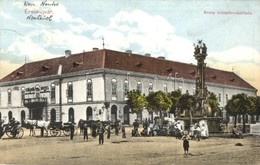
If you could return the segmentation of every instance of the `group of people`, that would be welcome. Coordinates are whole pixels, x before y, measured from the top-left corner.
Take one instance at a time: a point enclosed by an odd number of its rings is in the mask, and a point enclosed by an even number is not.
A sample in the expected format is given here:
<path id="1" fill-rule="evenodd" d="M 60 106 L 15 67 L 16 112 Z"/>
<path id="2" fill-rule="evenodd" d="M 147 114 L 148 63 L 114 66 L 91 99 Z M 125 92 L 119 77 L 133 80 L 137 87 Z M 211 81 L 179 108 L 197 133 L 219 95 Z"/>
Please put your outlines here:
<path id="1" fill-rule="evenodd" d="M 107 135 L 107 139 L 110 139 L 111 133 L 111 127 L 110 123 L 106 125 L 101 123 L 102 122 L 95 122 L 90 125 L 91 130 L 91 135 L 94 139 L 95 138 L 98 136 L 99 145 L 103 145 L 104 143 L 104 137 L 105 131 Z M 88 128 L 89 126 L 85 123 L 83 127 L 82 134 L 83 132 L 83 139 L 84 141 L 88 141 Z M 115 131 L 115 135 L 119 135 L 119 124 L 120 124 L 118 120 L 116 120 L 114 124 Z M 122 136 L 122 138 L 126 138 L 126 133 L 125 128 L 123 125 L 121 128 Z M 73 140 L 73 136 L 74 132 L 72 130 L 71 135 L 71 140 Z"/>

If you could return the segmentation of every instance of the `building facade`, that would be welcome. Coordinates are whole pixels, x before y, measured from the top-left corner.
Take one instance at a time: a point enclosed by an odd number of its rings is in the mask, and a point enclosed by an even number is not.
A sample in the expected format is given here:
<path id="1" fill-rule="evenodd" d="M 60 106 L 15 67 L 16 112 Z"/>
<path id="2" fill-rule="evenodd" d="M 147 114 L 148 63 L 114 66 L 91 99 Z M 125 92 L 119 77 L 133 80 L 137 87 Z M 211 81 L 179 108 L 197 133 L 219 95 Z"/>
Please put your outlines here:
<path id="1" fill-rule="evenodd" d="M 175 90 L 179 90 L 183 93 L 195 94 L 196 69 L 196 65 L 188 64 L 166 60 L 162 57 L 154 58 L 148 54 L 142 55 L 134 54 L 130 51 L 125 52 L 121 52 L 105 49 L 99 50 L 95 48 L 91 51 L 77 54 L 73 54 L 69 51 L 62 57 L 27 63 L 0 80 L 0 119 L 7 121 L 14 117 L 18 121 L 22 122 L 29 118 L 38 120 L 59 121 L 65 122 L 70 121 L 77 123 L 80 119 L 87 120 L 120 120 L 126 124 L 132 124 L 137 117 L 139 121 L 145 118 L 153 119 L 154 114 L 150 114 L 144 109 L 142 113 L 138 114 L 132 114 L 130 109 L 125 103 L 127 92 L 131 90 L 137 89 L 147 96 L 150 91 L 160 91 L 170 92 Z M 223 119 L 226 116 L 224 107 L 229 99 L 234 95 L 240 93 L 244 93 L 252 96 L 256 96 L 256 89 L 237 75 L 235 73 L 211 68 L 206 68 L 205 72 L 206 76 L 206 85 L 209 91 L 215 93 L 223 111 Z M 168 117 L 174 117 L 170 113 Z"/>

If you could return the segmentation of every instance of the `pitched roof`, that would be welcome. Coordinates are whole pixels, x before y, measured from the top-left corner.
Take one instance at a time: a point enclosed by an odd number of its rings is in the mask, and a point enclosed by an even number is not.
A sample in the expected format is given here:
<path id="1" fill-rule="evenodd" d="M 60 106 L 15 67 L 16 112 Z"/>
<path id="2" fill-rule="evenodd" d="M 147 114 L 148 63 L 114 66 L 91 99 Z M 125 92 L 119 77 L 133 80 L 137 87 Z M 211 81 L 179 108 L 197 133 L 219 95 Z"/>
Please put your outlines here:
<path id="1" fill-rule="evenodd" d="M 75 72 L 101 68 L 102 69 L 108 68 L 109 69 L 113 69 L 150 74 L 165 76 L 169 76 L 171 74 L 178 73 L 178 77 L 182 77 L 189 80 L 195 80 L 196 76 L 197 66 L 195 65 L 183 63 L 162 59 L 124 52 L 102 49 L 103 50 L 98 50 L 76 54 L 71 55 L 67 57 L 66 56 L 50 59 L 28 63 L 25 64 L 0 80 L 0 82 L 7 82 L 19 80 L 53 75 L 58 75 L 59 65 L 62 65 L 62 74 Z M 206 82 L 228 85 L 252 89 L 256 89 L 248 83 L 237 75 L 235 73 L 206 67 L 205 74 Z"/>

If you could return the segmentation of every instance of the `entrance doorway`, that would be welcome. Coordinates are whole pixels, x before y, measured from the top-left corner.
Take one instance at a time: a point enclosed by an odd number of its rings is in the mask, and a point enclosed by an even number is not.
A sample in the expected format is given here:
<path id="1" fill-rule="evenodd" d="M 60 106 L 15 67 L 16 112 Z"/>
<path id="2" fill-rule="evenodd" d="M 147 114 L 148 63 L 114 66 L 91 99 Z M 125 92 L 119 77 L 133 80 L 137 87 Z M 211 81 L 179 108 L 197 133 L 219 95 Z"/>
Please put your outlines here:
<path id="1" fill-rule="evenodd" d="M 56 120 L 56 111 L 57 110 L 53 109 L 51 111 L 51 116 L 50 120 L 51 122 L 55 122 Z"/>
<path id="2" fill-rule="evenodd" d="M 123 121 L 124 119 L 124 124 L 129 124 L 129 106 L 125 105 L 127 106 L 124 106 L 124 118 Z"/>
<path id="3" fill-rule="evenodd" d="M 86 114 L 86 119 L 88 120 L 92 120 L 93 118 L 92 112 L 93 112 L 91 107 L 87 107 Z"/>
<path id="4" fill-rule="evenodd" d="M 111 121 L 114 122 L 117 120 L 117 106 L 115 105 L 114 104 L 111 108 Z"/>

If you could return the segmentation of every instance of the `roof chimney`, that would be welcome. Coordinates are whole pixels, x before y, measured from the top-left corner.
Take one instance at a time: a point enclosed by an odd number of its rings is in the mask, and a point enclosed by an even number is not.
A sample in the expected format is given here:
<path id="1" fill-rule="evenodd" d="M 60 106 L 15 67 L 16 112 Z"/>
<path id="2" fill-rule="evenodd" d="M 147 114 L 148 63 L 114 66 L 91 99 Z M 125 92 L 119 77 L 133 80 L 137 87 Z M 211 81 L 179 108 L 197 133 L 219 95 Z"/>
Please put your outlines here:
<path id="1" fill-rule="evenodd" d="M 132 52 L 132 50 L 127 50 L 124 52 L 131 54 Z"/>
<path id="2" fill-rule="evenodd" d="M 98 49 L 100 48 L 95 48 L 97 47 L 91 49 L 94 51 L 100 50 Z"/>
<path id="3" fill-rule="evenodd" d="M 71 50 L 65 50 L 65 57 L 67 57 L 71 55 Z"/>
<path id="4" fill-rule="evenodd" d="M 163 56 L 158 56 L 158 60 L 159 59 L 165 60 L 165 57 Z"/>
<path id="5" fill-rule="evenodd" d="M 145 53 L 144 56 L 151 57 L 151 54 L 149 53 Z"/>

